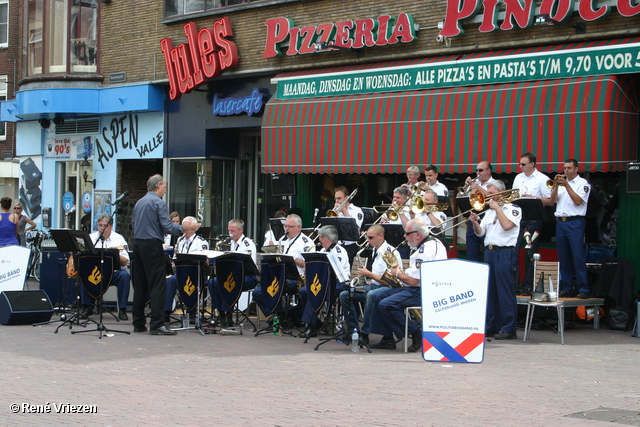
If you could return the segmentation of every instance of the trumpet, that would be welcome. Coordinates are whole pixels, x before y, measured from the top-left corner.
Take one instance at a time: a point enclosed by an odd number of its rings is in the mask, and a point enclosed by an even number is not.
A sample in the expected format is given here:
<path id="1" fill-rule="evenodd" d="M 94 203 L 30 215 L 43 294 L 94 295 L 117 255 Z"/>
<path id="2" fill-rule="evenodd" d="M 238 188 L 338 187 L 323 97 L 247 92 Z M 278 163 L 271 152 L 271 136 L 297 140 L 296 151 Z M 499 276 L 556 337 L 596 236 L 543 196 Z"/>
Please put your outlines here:
<path id="1" fill-rule="evenodd" d="M 561 178 L 566 179 L 566 174 L 559 174 L 554 177 L 554 179 L 550 179 L 546 181 L 546 185 L 548 188 L 552 188 L 552 189 L 558 186 L 558 181 L 556 180 L 560 177 L 563 177 Z"/>
<path id="2" fill-rule="evenodd" d="M 464 185 L 463 187 L 460 187 L 459 192 L 460 195 L 465 195 L 468 193 L 469 189 L 469 188 L 473 183 L 480 184 L 480 181 L 476 178 L 474 179 L 472 179 L 469 183 Z"/>
<path id="3" fill-rule="evenodd" d="M 422 194 L 428 190 L 430 189 L 428 183 L 424 182 L 417 182 L 419 183 L 410 186 L 410 190 L 413 196 Z"/>
<path id="4" fill-rule="evenodd" d="M 469 195 L 469 200 L 472 207 L 468 210 L 446 220 L 445 222 L 453 221 L 473 211 L 482 211 L 489 202 L 489 201 L 494 200 L 501 206 L 505 204 L 521 198 L 519 193 L 519 189 L 511 189 L 486 196 L 481 190 L 472 190 Z M 462 224 L 465 221 L 461 221 L 432 234 L 435 235 L 439 235 Z"/>
<path id="5" fill-rule="evenodd" d="M 344 207 L 346 204 L 350 202 L 357 193 L 358 189 L 357 188 L 352 191 L 352 193 L 338 206 L 333 208 L 326 211 L 326 216 L 329 217 L 337 217 L 339 213 Z"/>

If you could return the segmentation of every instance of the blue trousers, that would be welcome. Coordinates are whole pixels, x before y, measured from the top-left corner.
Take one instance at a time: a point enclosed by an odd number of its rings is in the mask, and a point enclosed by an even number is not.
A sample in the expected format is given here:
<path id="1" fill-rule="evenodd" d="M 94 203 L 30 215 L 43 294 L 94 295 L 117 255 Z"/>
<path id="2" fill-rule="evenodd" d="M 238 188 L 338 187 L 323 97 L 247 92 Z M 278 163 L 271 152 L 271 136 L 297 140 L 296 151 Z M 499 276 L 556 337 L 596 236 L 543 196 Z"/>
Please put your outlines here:
<path id="1" fill-rule="evenodd" d="M 474 233 L 473 229 L 473 225 L 471 221 L 467 221 L 466 246 L 466 259 L 470 261 L 474 261 L 481 262 L 483 258 L 482 255 L 481 249 L 484 244 L 484 236 L 479 237 Z"/>
<path id="2" fill-rule="evenodd" d="M 571 292 L 573 288 L 573 277 L 575 276 L 579 292 L 589 293 L 588 274 L 585 259 L 584 233 L 586 221 L 585 218 L 572 219 L 574 220 L 556 222 L 556 239 L 560 273 L 560 290 L 566 292 Z"/>
<path id="3" fill-rule="evenodd" d="M 397 292 L 383 299 L 379 303 L 379 310 L 381 319 L 388 329 L 388 331 L 392 331 L 398 340 L 404 337 L 405 316 L 404 311 L 405 307 L 421 306 L 421 288 L 418 286 L 411 286 L 409 287 L 403 287 Z M 421 324 L 417 321 L 410 318 L 408 326 L 408 335 L 422 328 Z M 383 335 L 387 335 L 385 332 Z"/>
<path id="4" fill-rule="evenodd" d="M 213 307 L 220 311 L 227 312 L 232 312 L 233 308 L 224 303 L 217 278 L 218 277 L 213 277 L 208 283 L 209 292 L 211 296 Z M 243 285 L 242 292 L 254 289 L 257 283 L 257 279 L 256 276 L 245 276 Z"/>
<path id="5" fill-rule="evenodd" d="M 126 309 L 130 292 L 131 276 L 126 270 L 115 270 L 113 276 L 110 286 L 117 286 L 117 291 L 118 307 L 121 309 Z M 84 287 L 81 287 L 81 300 L 82 304 L 87 305 L 93 304 L 94 300 L 88 294 Z"/>
<path id="6" fill-rule="evenodd" d="M 353 331 L 354 328 L 359 330 L 359 332 L 367 334 L 371 333 L 371 314 L 372 310 L 371 301 L 377 291 L 387 289 L 387 287 L 379 284 L 370 284 L 365 286 L 365 293 L 360 293 L 345 291 L 341 292 L 339 297 L 347 326 L 347 331 Z M 357 310 L 354 304 L 360 302 L 364 302 L 363 324 L 361 328 L 359 325 Z"/>
<path id="7" fill-rule="evenodd" d="M 515 291 L 513 284 L 513 271 L 511 267 L 517 260 L 517 253 L 515 247 L 492 249 L 485 248 L 484 257 L 484 262 L 490 265 L 489 276 L 489 284 L 487 304 L 486 327 L 486 332 L 493 332 L 516 333 L 517 329 L 517 301 Z"/>
<path id="8" fill-rule="evenodd" d="M 387 298 L 402 291 L 405 288 L 395 288 L 385 287 L 380 289 L 374 290 L 367 304 L 369 306 L 371 321 L 371 333 L 381 334 L 382 336 L 392 337 L 394 332 L 387 319 L 383 317 L 382 311 L 381 302 Z M 404 326 L 402 326 L 403 331 L 400 336 L 404 336 Z M 403 317 L 402 325 L 404 325 L 404 314 Z"/>

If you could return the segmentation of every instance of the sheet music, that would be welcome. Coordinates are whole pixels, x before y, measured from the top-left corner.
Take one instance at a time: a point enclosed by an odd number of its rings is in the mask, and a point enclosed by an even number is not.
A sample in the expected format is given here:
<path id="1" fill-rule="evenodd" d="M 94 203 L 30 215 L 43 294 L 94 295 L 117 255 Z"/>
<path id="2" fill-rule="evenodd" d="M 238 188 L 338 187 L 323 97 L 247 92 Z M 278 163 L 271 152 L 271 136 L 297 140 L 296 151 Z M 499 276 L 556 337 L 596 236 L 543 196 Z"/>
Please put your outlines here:
<path id="1" fill-rule="evenodd" d="M 339 266 L 339 264 L 337 258 L 333 253 L 329 252 L 328 254 L 327 252 L 327 257 L 337 278 L 338 282 L 346 282 L 350 280 L 350 276 L 345 273 Z"/>
<path id="2" fill-rule="evenodd" d="M 194 251 L 189 254 L 196 255 L 203 255 L 210 259 L 214 259 L 225 254 L 226 252 L 221 251 L 209 250 L 204 250 L 200 251 Z"/>

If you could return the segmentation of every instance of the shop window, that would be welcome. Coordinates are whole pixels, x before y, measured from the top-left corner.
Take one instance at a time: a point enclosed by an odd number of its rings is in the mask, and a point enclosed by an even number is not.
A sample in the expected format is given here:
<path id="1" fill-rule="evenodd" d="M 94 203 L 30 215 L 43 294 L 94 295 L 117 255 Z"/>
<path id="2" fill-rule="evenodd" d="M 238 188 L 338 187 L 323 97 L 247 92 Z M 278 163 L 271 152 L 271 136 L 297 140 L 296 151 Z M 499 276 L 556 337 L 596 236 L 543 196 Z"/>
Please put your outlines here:
<path id="1" fill-rule="evenodd" d="M 0 76 L 0 102 L 7 100 L 8 91 L 7 84 L 7 76 Z M 6 126 L 5 122 L 0 122 L 0 141 L 6 140 Z"/>
<path id="2" fill-rule="evenodd" d="M 27 38 L 26 39 L 28 59 L 28 75 L 55 73 L 97 73 L 98 15 L 99 0 L 28 0 Z"/>
<path id="3" fill-rule="evenodd" d="M 213 12 L 223 10 L 226 12 L 231 8 L 235 10 L 240 9 L 264 6 L 272 4 L 272 0 L 165 0 L 165 16 L 167 18 L 206 12 Z M 294 2 L 299 0 L 290 0 Z"/>
<path id="4" fill-rule="evenodd" d="M 8 35 L 9 25 L 8 21 L 9 13 L 9 5 L 7 1 L 0 1 L 0 48 L 4 47 L 4 48 L 8 47 Z"/>

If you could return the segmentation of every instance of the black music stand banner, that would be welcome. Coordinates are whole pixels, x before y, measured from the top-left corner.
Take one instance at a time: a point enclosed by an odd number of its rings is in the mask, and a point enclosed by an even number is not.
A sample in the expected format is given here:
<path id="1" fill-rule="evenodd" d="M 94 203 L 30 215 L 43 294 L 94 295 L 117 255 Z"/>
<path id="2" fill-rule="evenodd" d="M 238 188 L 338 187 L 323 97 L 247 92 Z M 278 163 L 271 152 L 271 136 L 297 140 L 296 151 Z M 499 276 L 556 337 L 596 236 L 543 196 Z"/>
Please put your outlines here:
<path id="1" fill-rule="evenodd" d="M 242 253 L 227 253 L 215 259 L 216 270 L 216 274 L 221 295 L 224 302 L 228 307 L 232 307 L 236 304 L 242 293 L 244 282 L 246 276 L 257 276 L 259 272 L 250 254 Z"/>
<path id="2" fill-rule="evenodd" d="M 314 253 L 308 253 L 302 254 L 305 260 L 305 278 L 309 296 L 308 300 L 314 312 L 318 312 L 322 307 L 330 291 L 333 287 L 336 279 L 330 262 L 328 258 L 328 253 L 318 252 Z"/>
<path id="3" fill-rule="evenodd" d="M 268 315 L 274 313 L 280 302 L 286 287 L 287 279 L 296 280 L 300 279 L 293 257 L 291 255 L 279 254 L 263 254 L 261 257 L 261 287 L 265 304 L 269 312 L 264 314 Z"/>
<path id="4" fill-rule="evenodd" d="M 178 254 L 177 258 L 174 263 L 176 267 L 176 273 L 175 271 L 179 294 L 188 312 L 190 312 L 198 308 L 199 290 L 201 286 L 201 264 L 207 260 L 206 256 L 182 254 Z"/>
<path id="5" fill-rule="evenodd" d="M 94 299 L 100 298 L 109 288 L 113 277 L 114 267 L 114 259 L 112 253 L 106 253 L 102 255 L 90 254 L 84 254 L 82 253 L 78 255 L 78 268 L 79 278 L 88 295 Z M 118 257 L 118 265 L 120 264 Z"/>
<path id="6" fill-rule="evenodd" d="M 522 198 L 512 201 L 513 204 L 520 207 L 523 215 L 522 220 L 530 221 L 534 220 L 549 221 L 543 204 L 541 200 L 536 198 Z"/>

